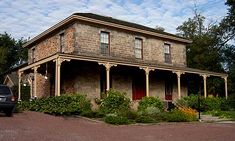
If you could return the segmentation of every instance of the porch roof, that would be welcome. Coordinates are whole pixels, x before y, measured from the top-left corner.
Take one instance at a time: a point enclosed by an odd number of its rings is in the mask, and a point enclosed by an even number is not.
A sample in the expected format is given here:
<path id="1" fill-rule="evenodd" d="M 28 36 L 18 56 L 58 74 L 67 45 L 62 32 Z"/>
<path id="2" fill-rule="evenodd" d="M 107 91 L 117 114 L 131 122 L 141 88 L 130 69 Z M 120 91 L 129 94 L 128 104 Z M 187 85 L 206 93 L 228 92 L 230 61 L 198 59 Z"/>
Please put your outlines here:
<path id="1" fill-rule="evenodd" d="M 148 67 L 151 69 L 163 70 L 170 71 L 174 72 L 179 71 L 183 73 L 188 73 L 201 75 L 214 76 L 220 77 L 224 78 L 228 76 L 228 74 L 209 71 L 191 68 L 169 64 L 161 64 L 156 62 L 150 61 L 137 60 L 133 59 L 116 57 L 104 56 L 98 55 L 100 56 L 94 55 L 78 54 L 69 54 L 61 53 L 57 53 L 49 57 L 36 62 L 25 67 L 19 70 L 20 72 L 35 67 L 50 61 L 54 61 L 55 59 L 59 58 L 67 60 L 78 60 L 95 62 L 100 63 L 109 63 L 117 65 L 121 65 L 137 67 L 144 68 L 144 67 Z"/>

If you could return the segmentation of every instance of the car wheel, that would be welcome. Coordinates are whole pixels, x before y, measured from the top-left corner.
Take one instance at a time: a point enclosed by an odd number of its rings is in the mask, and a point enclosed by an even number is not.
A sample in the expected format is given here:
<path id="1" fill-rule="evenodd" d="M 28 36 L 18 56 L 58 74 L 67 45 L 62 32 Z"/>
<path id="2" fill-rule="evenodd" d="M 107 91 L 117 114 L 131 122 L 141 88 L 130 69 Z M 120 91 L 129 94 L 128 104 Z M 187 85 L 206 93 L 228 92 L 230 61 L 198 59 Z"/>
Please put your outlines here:
<path id="1" fill-rule="evenodd" d="M 5 111 L 6 116 L 11 117 L 13 116 L 13 110 L 11 109 Z"/>

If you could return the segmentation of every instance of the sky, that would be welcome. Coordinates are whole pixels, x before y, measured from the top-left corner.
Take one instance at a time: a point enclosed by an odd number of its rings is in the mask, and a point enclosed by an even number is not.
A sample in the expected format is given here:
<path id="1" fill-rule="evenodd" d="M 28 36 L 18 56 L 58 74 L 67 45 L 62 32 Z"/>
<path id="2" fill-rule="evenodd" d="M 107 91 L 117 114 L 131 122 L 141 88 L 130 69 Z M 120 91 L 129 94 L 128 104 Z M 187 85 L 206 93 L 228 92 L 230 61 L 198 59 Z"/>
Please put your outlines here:
<path id="1" fill-rule="evenodd" d="M 176 28 L 189 18 L 194 16 L 193 11 L 195 3 L 197 4 L 198 11 L 207 18 L 206 22 L 209 23 L 213 21 L 218 23 L 227 13 L 227 6 L 225 6 L 225 0 L 0 0 L 0 33 L 6 32 L 14 38 L 19 39 L 23 37 L 25 39 L 33 38 L 45 30 L 74 13 L 81 12 L 86 12 L 104 15 L 123 20 L 140 24 L 154 28 L 157 26 L 160 26 L 164 28 L 166 32 L 176 34 Z"/>

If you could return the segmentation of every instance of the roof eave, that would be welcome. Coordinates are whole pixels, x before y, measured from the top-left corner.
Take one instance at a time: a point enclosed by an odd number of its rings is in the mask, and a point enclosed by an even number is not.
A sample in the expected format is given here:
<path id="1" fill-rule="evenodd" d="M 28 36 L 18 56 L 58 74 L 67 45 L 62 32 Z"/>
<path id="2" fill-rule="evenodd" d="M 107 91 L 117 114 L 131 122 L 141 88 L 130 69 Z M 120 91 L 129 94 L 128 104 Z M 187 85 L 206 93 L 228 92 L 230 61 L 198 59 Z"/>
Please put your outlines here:
<path id="1" fill-rule="evenodd" d="M 140 29 L 135 28 L 133 27 L 129 27 L 124 25 L 120 25 L 118 24 L 100 20 L 87 17 L 76 15 L 72 15 L 68 17 L 50 28 L 46 30 L 32 39 L 27 42 L 22 46 L 26 48 L 28 47 L 43 37 L 51 33 L 56 30 L 62 26 L 63 26 L 71 22 L 72 21 L 76 20 L 80 20 L 90 22 L 97 23 L 105 25 L 112 26 L 116 27 L 133 31 L 138 32 L 155 36 L 159 37 L 173 40 L 181 42 L 188 44 L 192 43 L 192 40 L 185 39 L 178 37 L 168 35 L 160 34 L 162 33 L 157 33 Z"/>

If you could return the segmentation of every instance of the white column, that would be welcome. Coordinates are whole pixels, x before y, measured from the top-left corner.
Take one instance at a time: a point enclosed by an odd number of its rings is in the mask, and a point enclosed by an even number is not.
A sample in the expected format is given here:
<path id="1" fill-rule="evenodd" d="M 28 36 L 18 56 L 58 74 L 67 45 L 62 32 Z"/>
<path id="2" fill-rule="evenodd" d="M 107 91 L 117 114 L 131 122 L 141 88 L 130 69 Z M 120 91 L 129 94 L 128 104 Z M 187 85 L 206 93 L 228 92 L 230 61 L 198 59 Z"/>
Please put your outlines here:
<path id="1" fill-rule="evenodd" d="M 146 78 L 146 97 L 149 97 L 150 96 L 149 87 L 149 75 L 150 71 L 153 71 L 155 69 L 151 69 L 148 67 L 140 67 L 141 70 L 142 68 L 145 72 Z"/>
<path id="2" fill-rule="evenodd" d="M 22 72 L 19 71 L 18 74 L 18 101 L 21 101 L 21 82 Z"/>
<path id="3" fill-rule="evenodd" d="M 204 85 L 204 96 L 206 99 L 207 95 L 207 76 L 208 75 L 204 74 L 201 76 L 203 77 Z"/>
<path id="4" fill-rule="evenodd" d="M 177 78 L 178 90 L 178 98 L 181 99 L 181 74 L 183 73 L 180 72 L 175 73 L 177 74 Z"/>
<path id="5" fill-rule="evenodd" d="M 110 66 L 106 66 L 106 83 L 107 81 L 106 86 L 106 91 L 109 91 L 110 89 Z"/>
<path id="6" fill-rule="evenodd" d="M 149 97 L 149 69 L 147 69 L 145 70 L 146 78 L 146 96 Z"/>
<path id="7" fill-rule="evenodd" d="M 61 94 L 60 95 L 61 89 L 61 66 L 62 62 L 67 61 L 68 61 L 69 63 L 70 59 L 66 59 L 59 57 L 55 60 L 56 65 L 55 68 L 55 96 L 60 96 Z"/>
<path id="8" fill-rule="evenodd" d="M 112 66 L 118 66 L 116 64 L 112 64 L 108 62 L 104 63 L 102 63 L 98 62 L 99 65 L 104 65 L 106 69 L 106 91 L 109 91 L 110 89 L 110 70 Z"/>
<path id="9" fill-rule="evenodd" d="M 61 62 L 62 64 L 61 58 L 57 58 L 55 62 L 56 62 L 55 72 L 56 70 L 55 75 L 55 96 L 60 96 L 60 81 L 61 73 L 60 75 L 61 69 Z"/>
<path id="10" fill-rule="evenodd" d="M 227 99 L 228 98 L 228 94 L 227 83 L 227 77 L 228 76 L 224 77 L 225 87 L 225 98 Z"/>
<path id="11" fill-rule="evenodd" d="M 38 97 L 37 96 L 37 70 L 39 66 L 36 66 L 33 68 L 34 72 L 34 98 Z"/>
<path id="12" fill-rule="evenodd" d="M 58 59 L 56 59 L 55 62 L 55 96 L 59 95 L 58 94 L 57 90 L 58 92 L 58 66 L 57 68 L 58 64 L 57 66 L 58 62 Z"/>

